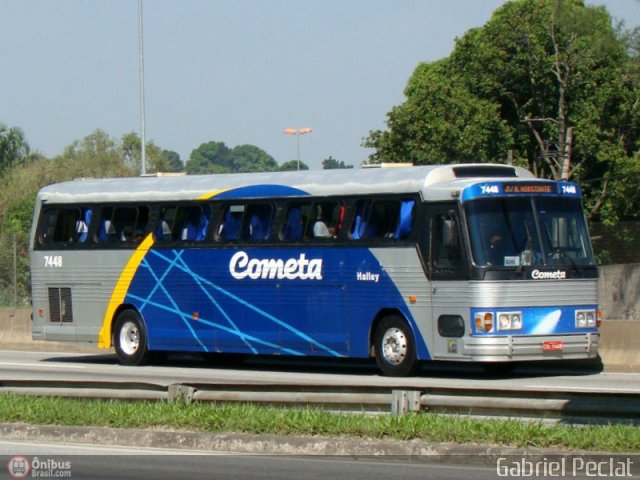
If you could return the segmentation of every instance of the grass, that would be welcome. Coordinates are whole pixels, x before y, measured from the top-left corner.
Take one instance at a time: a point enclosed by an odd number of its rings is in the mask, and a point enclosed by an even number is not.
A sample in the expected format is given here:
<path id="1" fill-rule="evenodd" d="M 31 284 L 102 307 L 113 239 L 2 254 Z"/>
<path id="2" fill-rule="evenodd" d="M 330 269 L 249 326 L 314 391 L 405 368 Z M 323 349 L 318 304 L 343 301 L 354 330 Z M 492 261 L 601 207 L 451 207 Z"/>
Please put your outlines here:
<path id="1" fill-rule="evenodd" d="M 430 442 L 450 442 L 470 444 L 486 444 L 521 447 L 555 448 L 565 450 L 578 450 L 620 452 L 640 452 L 640 427 L 627 425 L 591 426 L 547 425 L 540 422 L 528 422 L 513 420 L 481 420 L 460 416 L 445 416 L 426 413 L 410 414 L 403 416 L 374 416 L 332 413 L 316 408 L 296 409 L 237 404 L 193 403 L 189 405 L 159 401 L 130 402 L 117 400 L 93 400 L 50 397 L 26 397 L 9 393 L 0 395 L 0 422 L 72 426 L 102 426 L 120 428 L 163 428 L 201 432 L 223 433 L 236 432 L 255 434 L 338 436 L 374 439 L 418 440 Z"/>

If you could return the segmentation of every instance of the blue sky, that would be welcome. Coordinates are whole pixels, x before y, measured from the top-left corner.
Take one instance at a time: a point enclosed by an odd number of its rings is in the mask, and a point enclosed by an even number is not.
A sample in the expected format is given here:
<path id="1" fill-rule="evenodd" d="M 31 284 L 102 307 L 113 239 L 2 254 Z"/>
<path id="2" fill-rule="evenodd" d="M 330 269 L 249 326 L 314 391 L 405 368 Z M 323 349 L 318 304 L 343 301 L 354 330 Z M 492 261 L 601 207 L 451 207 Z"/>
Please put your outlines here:
<path id="1" fill-rule="evenodd" d="M 257 145 L 281 163 L 296 158 L 296 138 L 283 133 L 284 128 L 312 127 L 313 132 L 300 138 L 301 159 L 316 170 L 328 156 L 356 166 L 371 153 L 359 145 L 370 130 L 384 128 L 387 111 L 403 102 L 403 88 L 418 63 L 449 56 L 455 39 L 471 28 L 484 25 L 503 0 L 327 0 L 306 2 L 298 0 L 143 0 L 145 60 L 146 136 L 160 147 L 178 152 L 185 161 L 193 149 L 208 141 L 222 141 L 230 147 L 243 144 Z M 61 154 L 66 146 L 99 128 L 119 139 L 125 132 L 140 131 L 138 23 L 137 0 L 0 0 L 0 123 L 22 128 L 31 147 L 50 157 Z M 592 0 L 591 4 L 606 5 L 612 15 L 630 27 L 640 25 L 640 3 L 636 0 Z"/>

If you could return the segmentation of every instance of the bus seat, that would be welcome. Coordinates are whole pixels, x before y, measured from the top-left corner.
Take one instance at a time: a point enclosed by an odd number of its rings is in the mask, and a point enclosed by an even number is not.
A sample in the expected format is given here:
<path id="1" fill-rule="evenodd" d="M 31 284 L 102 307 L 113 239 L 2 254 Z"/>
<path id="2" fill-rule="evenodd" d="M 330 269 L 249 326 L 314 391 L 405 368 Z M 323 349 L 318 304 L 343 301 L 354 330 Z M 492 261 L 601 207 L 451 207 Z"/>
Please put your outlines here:
<path id="1" fill-rule="evenodd" d="M 76 222 L 77 242 L 82 243 L 86 242 L 88 237 L 89 227 L 91 221 L 92 213 L 91 209 L 85 209 L 84 212 L 83 219 Z"/>
<path id="2" fill-rule="evenodd" d="M 99 231 L 99 241 L 105 243 L 109 243 L 113 242 L 117 240 L 117 233 L 115 228 L 111 221 L 107 219 L 103 219 L 101 223 Z"/>
<path id="3" fill-rule="evenodd" d="M 165 220 L 161 220 L 156 228 L 156 238 L 160 240 L 165 241 L 171 240 L 171 229 L 168 224 Z"/>
<path id="4" fill-rule="evenodd" d="M 300 208 L 297 206 L 292 206 L 289 210 L 286 222 L 284 226 L 283 231 L 284 240 L 291 241 L 301 241 L 303 237 L 302 225 L 303 225 Z"/>
<path id="5" fill-rule="evenodd" d="M 200 219 L 200 224 L 195 237 L 195 241 L 203 241 L 206 237 L 207 232 L 209 224 L 210 208 L 207 206 L 205 206 Z"/>
<path id="6" fill-rule="evenodd" d="M 240 218 L 236 217 L 229 209 L 225 214 L 223 225 L 221 227 L 220 238 L 224 241 L 230 241 L 237 240 L 240 228 Z"/>
<path id="7" fill-rule="evenodd" d="M 394 239 L 402 239 L 407 237 L 411 233 L 413 220 L 412 214 L 415 201 L 413 200 L 406 200 L 401 203 L 400 216 L 399 221 L 395 232 L 393 236 Z"/>

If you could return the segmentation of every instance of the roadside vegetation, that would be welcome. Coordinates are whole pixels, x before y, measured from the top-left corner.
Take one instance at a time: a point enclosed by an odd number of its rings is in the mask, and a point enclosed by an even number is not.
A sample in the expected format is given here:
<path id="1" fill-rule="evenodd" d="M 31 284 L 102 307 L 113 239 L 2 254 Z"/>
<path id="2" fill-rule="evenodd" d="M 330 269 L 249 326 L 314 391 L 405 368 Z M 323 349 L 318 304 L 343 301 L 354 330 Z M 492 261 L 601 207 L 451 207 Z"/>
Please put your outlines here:
<path id="1" fill-rule="evenodd" d="M 45 397 L 28 397 L 4 393 L 0 398 L 0 422 L 46 425 L 152 429 L 220 433 L 354 437 L 372 439 L 416 440 L 430 442 L 452 442 L 464 444 L 483 444 L 519 447 L 554 448 L 561 450 L 574 450 L 620 452 L 640 452 L 640 427 L 629 425 L 593 425 L 589 426 L 547 425 L 541 422 L 496 419 L 492 420 L 481 420 L 460 416 L 447 416 L 423 413 L 400 416 L 331 413 L 321 409 L 268 407 L 246 404 L 193 403 L 189 405 L 159 401 L 130 402 L 117 400 L 93 400 Z"/>

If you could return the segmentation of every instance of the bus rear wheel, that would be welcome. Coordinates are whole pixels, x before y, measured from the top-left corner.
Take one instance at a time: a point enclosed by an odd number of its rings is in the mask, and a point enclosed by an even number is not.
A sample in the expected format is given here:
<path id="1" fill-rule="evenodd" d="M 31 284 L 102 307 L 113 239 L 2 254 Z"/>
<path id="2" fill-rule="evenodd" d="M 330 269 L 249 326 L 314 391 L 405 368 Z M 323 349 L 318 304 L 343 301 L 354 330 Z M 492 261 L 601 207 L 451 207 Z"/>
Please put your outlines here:
<path id="1" fill-rule="evenodd" d="M 392 315 L 382 319 L 378 325 L 375 332 L 375 353 L 378 366 L 384 375 L 398 377 L 411 375 L 415 372 L 418 365 L 416 354 L 415 342 L 412 333 L 404 319 L 397 315 Z"/>
<path id="2" fill-rule="evenodd" d="M 117 355 L 121 364 L 133 366 L 146 364 L 150 361 L 151 355 L 148 349 L 146 331 L 143 323 L 138 313 L 132 310 L 126 310 L 119 314 L 115 322 L 114 335 L 114 344 Z"/>

